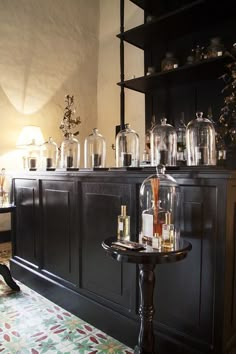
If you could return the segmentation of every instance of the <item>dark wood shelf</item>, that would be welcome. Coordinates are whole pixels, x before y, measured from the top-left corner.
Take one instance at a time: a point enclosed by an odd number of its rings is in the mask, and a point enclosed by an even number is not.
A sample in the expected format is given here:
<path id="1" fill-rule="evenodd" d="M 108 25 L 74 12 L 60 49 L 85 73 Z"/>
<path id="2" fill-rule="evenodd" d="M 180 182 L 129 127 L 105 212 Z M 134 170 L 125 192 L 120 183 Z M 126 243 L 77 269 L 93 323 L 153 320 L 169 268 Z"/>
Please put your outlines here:
<path id="1" fill-rule="evenodd" d="M 179 68 L 163 72 L 160 72 L 136 78 L 122 82 L 119 82 L 118 85 L 127 88 L 143 93 L 149 93 L 153 91 L 159 87 L 157 86 L 165 86 L 174 83 L 180 84 L 183 83 L 189 83 L 196 80 L 207 80 L 216 79 L 223 75 L 225 71 L 225 65 L 233 59 L 229 56 L 223 56 L 221 57 L 213 58 L 202 61 L 194 64 L 181 66 Z"/>
<path id="2" fill-rule="evenodd" d="M 234 6 L 232 0 L 228 0 L 224 1 L 224 7 L 223 11 L 221 2 L 212 4 L 213 1 L 199 0 L 193 2 L 178 9 L 170 12 L 158 18 L 154 21 L 149 23 L 145 23 L 122 33 L 118 34 L 117 37 L 141 49 L 144 49 L 153 43 L 154 39 L 158 42 L 157 33 L 161 33 L 161 41 L 171 40 L 190 32 L 200 31 L 209 25 L 209 15 L 211 18 L 211 25 L 227 21 L 229 19 L 234 18 L 235 14 Z M 144 1 L 131 1 L 139 5 L 144 5 Z"/>
<path id="3" fill-rule="evenodd" d="M 160 11 L 162 11 L 167 10 L 164 12 L 169 12 L 166 6 L 168 6 L 168 3 L 166 3 L 165 9 L 161 8 L 160 7 L 160 2 L 155 0 L 130 0 L 131 2 L 145 11 L 153 15 L 160 15 Z M 195 5 L 197 3 L 205 1 L 206 0 L 196 0 L 191 2 L 191 5 Z M 182 7 L 184 6 L 186 5 L 182 5 Z M 189 3 L 188 5 L 190 5 Z"/>

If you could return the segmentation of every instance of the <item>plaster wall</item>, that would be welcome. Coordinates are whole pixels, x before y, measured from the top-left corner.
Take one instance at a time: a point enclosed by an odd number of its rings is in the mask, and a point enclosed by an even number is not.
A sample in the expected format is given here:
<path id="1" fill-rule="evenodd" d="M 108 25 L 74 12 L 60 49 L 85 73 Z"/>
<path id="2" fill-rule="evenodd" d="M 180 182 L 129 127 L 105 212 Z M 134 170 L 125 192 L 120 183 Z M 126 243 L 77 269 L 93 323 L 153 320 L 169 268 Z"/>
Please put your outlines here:
<path id="1" fill-rule="evenodd" d="M 63 136 L 59 128 L 63 116 L 64 104 L 64 98 L 66 94 L 74 95 L 75 106 L 82 122 L 79 128 L 80 132 L 79 139 L 81 143 L 81 163 L 83 167 L 83 147 L 84 139 L 96 124 L 97 118 L 98 39 L 99 15 L 99 0 L 9 0 L 0 0 L 0 35 L 1 41 L 0 56 L 0 169 L 4 167 L 9 175 L 12 170 L 22 169 L 22 151 L 16 149 L 16 141 L 24 125 L 40 125 L 46 141 L 51 135 L 59 146 L 62 142 Z M 5 214 L 0 217 L 0 230 L 9 227 Z"/>
<path id="2" fill-rule="evenodd" d="M 116 83 L 120 81 L 119 40 L 116 36 L 120 30 L 119 0 L 10 0 L 0 0 L 0 113 L 0 169 L 5 168 L 9 177 L 5 187 L 8 190 L 11 172 L 23 168 L 22 160 L 23 152 L 16 148 L 16 141 L 24 125 L 39 125 L 46 141 L 50 135 L 59 146 L 64 138 L 59 128 L 63 115 L 64 105 L 64 98 L 66 94 L 74 95 L 76 111 L 82 122 L 79 128 L 80 133 L 79 138 L 81 146 L 81 164 L 83 168 L 83 146 L 85 137 L 89 135 L 93 127 L 97 127 L 104 136 L 107 143 L 107 166 L 115 166 L 115 154 L 111 147 L 115 142 L 115 126 L 119 124 L 120 118 L 120 90 Z M 125 119 L 140 135 L 141 146 L 140 153 L 142 152 L 144 139 L 144 95 L 127 90 L 125 94 Z M 125 44 L 125 78 L 143 75 L 143 53 L 138 48 Z M 125 29 L 141 24 L 143 20 L 143 11 L 129 1 L 125 0 Z M 0 231 L 10 227 L 10 215 L 2 214 L 0 221 Z"/>
<path id="3" fill-rule="evenodd" d="M 116 36 L 120 31 L 120 0 L 100 0 L 99 46 L 98 67 L 98 89 L 97 93 L 98 101 L 98 127 L 101 134 L 105 137 L 107 145 L 107 166 L 115 166 L 115 152 L 111 147 L 115 142 L 115 126 L 120 124 L 120 88 L 116 84 L 120 79 L 120 41 Z M 125 122 L 130 124 L 132 128 L 140 135 L 140 151 L 141 157 L 144 147 L 145 123 L 145 116 L 144 95 L 130 90 L 125 90 Z M 125 79 L 142 76 L 144 66 L 143 51 L 125 43 Z M 129 1 L 125 0 L 125 30 L 140 25 L 143 21 L 144 16 L 143 11 Z"/>

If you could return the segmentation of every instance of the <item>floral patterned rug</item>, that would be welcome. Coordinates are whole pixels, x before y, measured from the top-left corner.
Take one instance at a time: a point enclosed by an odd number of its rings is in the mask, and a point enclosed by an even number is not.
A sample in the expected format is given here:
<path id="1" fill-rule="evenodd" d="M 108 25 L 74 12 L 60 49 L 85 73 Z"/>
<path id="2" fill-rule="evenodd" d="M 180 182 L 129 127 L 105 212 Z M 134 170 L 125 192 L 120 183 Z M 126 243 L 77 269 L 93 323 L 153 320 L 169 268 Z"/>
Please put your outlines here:
<path id="1" fill-rule="evenodd" d="M 111 354 L 130 354 L 134 352 L 131 349 L 94 327 L 43 297 L 34 291 L 17 281 L 21 289 L 21 292 L 15 292 L 8 287 L 0 275 L 0 354 L 41 354 L 45 353 L 50 354 L 100 354 L 104 353 Z"/>

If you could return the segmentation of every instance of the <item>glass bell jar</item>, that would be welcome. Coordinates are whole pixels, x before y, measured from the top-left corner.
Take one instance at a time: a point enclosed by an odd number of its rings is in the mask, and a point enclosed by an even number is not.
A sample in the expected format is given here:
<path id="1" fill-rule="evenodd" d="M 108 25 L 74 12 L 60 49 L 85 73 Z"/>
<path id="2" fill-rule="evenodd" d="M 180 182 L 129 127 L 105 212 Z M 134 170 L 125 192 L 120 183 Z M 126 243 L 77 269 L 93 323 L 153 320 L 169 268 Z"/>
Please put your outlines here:
<path id="1" fill-rule="evenodd" d="M 115 146 L 116 154 L 116 167 L 138 167 L 139 165 L 139 137 L 137 133 L 133 130 L 131 129 L 129 124 L 125 124 L 125 129 L 120 131 L 117 135 L 116 138 L 116 148 Z"/>
<path id="2" fill-rule="evenodd" d="M 140 188 L 140 196 L 141 224 L 140 237 L 139 242 L 157 249 L 167 248 L 169 250 L 173 250 L 177 244 L 180 234 L 180 192 L 179 185 L 173 177 L 165 173 L 165 165 L 158 165 L 156 174 L 147 177 L 143 182 Z"/>
<path id="3" fill-rule="evenodd" d="M 78 140 L 76 139 L 72 133 L 69 133 L 65 138 L 61 145 L 61 166 L 62 168 L 71 169 L 77 169 L 79 168 L 80 160 L 80 144 Z"/>
<path id="4" fill-rule="evenodd" d="M 43 144 L 41 148 L 41 156 L 42 168 L 44 169 L 51 170 L 55 170 L 57 166 L 58 158 L 58 149 L 57 144 L 53 141 L 52 137 L 49 137 L 48 141 Z"/>
<path id="5" fill-rule="evenodd" d="M 94 128 L 91 134 L 85 139 L 84 146 L 84 164 L 85 168 L 101 168 L 105 167 L 106 153 L 106 143 L 104 137 L 100 134 L 98 133 L 98 129 Z"/>
<path id="6" fill-rule="evenodd" d="M 32 139 L 32 142 L 28 145 L 28 149 L 27 164 L 28 169 L 33 171 L 38 169 L 39 167 L 40 169 L 40 146 L 36 144 L 36 143 L 35 139 Z"/>
<path id="7" fill-rule="evenodd" d="M 208 118 L 204 118 L 202 112 L 197 112 L 196 115 L 197 118 L 189 122 L 186 129 L 186 138 L 187 160 L 187 166 L 212 165 L 216 165 L 216 148 L 215 129 L 213 124 Z"/>
<path id="8" fill-rule="evenodd" d="M 177 148 L 177 134 L 175 128 L 171 125 L 167 123 L 167 118 L 162 118 L 161 123 L 154 126 L 151 132 L 151 165 L 154 166 L 161 164 L 169 166 L 176 166 Z"/>

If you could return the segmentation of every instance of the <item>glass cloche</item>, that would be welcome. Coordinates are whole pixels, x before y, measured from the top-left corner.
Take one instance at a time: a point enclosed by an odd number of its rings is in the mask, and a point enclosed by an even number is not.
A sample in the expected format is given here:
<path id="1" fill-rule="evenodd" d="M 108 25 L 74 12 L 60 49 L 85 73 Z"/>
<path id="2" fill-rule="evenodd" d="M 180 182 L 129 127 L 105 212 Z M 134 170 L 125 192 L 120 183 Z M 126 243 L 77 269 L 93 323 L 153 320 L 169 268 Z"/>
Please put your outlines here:
<path id="1" fill-rule="evenodd" d="M 40 169 L 40 146 L 36 144 L 36 142 L 34 138 L 31 143 L 28 146 L 28 153 L 27 162 L 27 166 L 29 170 L 37 170 L 39 167 Z"/>
<path id="2" fill-rule="evenodd" d="M 98 129 L 94 128 L 91 134 L 85 139 L 84 146 L 84 164 L 85 168 L 100 168 L 105 167 L 106 151 L 106 143 L 104 137 L 100 134 L 98 133 Z"/>
<path id="3" fill-rule="evenodd" d="M 65 138 L 61 145 L 61 166 L 62 168 L 73 169 L 77 169 L 79 168 L 80 160 L 80 144 L 78 140 L 76 139 L 72 133 L 69 133 Z"/>
<path id="4" fill-rule="evenodd" d="M 177 148 L 177 134 L 175 128 L 171 125 L 167 123 L 167 118 L 162 118 L 161 123 L 154 126 L 151 132 L 151 165 L 154 166 L 161 164 L 169 166 L 176 166 Z"/>
<path id="5" fill-rule="evenodd" d="M 41 148 L 41 158 L 42 168 L 50 170 L 50 169 L 55 170 L 57 166 L 58 154 L 58 149 L 57 144 L 53 141 L 52 137 L 49 137 L 48 141 L 43 144 Z"/>
<path id="6" fill-rule="evenodd" d="M 165 165 L 158 165 L 156 174 L 147 177 L 143 182 L 140 189 L 140 205 L 142 218 L 141 223 L 140 242 L 153 247 L 154 248 L 163 248 L 174 249 L 175 246 L 179 239 L 179 230 L 180 224 L 179 220 L 180 214 L 179 215 L 180 207 L 180 195 L 179 186 L 175 179 L 169 175 L 165 173 Z"/>
<path id="7" fill-rule="evenodd" d="M 129 124 L 125 124 L 125 129 L 120 131 L 117 135 L 116 138 L 116 167 L 138 167 L 139 165 L 139 137 L 137 133 L 133 130 L 131 129 Z"/>
<path id="8" fill-rule="evenodd" d="M 213 123 L 208 119 L 203 117 L 203 112 L 197 112 L 196 115 L 197 118 L 189 122 L 186 129 L 186 138 L 187 160 L 187 166 L 210 165 L 216 165 L 216 157 L 215 134 L 215 129 Z"/>

